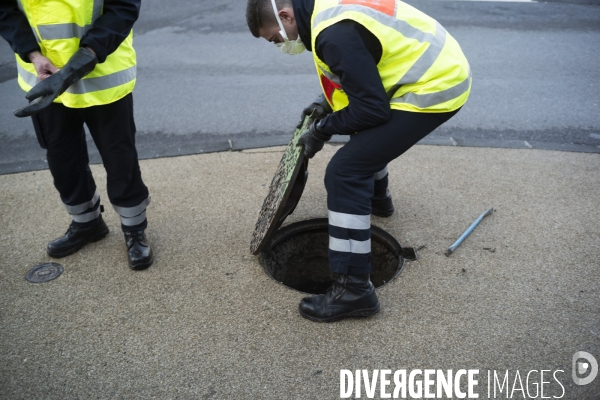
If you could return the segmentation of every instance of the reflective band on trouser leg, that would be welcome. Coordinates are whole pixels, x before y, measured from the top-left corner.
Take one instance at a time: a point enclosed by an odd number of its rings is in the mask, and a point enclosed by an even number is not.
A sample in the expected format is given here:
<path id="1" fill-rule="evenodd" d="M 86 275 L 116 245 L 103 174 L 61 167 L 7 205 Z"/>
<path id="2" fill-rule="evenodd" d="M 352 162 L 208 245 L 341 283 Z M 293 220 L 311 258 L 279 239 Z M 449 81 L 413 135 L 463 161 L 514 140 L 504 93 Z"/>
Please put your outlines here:
<path id="1" fill-rule="evenodd" d="M 80 214 L 93 207 L 97 203 L 99 199 L 99 195 L 97 191 L 96 191 L 91 200 L 88 201 L 80 204 L 71 206 L 65 204 L 65 207 L 69 213 L 69 214 L 74 215 Z"/>
<path id="2" fill-rule="evenodd" d="M 371 240 L 361 241 L 357 241 L 350 239 L 347 240 L 335 238 L 330 235 L 329 242 L 329 249 L 333 251 L 349 253 L 358 254 L 367 254 L 371 252 Z"/>
<path id="3" fill-rule="evenodd" d="M 357 229 L 359 230 L 370 229 L 370 215 L 357 215 L 341 213 L 335 212 L 330 210 L 328 211 L 329 225 L 330 225 L 342 228 L 351 229 Z"/>
<path id="4" fill-rule="evenodd" d="M 134 226 L 138 225 L 142 223 L 146 220 L 146 211 L 143 211 L 141 214 L 133 217 L 125 217 L 121 216 L 121 221 L 122 225 L 127 226 Z"/>
<path id="5" fill-rule="evenodd" d="M 330 267 L 334 273 L 355 273 L 353 272 L 348 272 L 352 267 L 365 268 L 370 268 L 371 239 L 370 226 L 370 215 L 359 215 L 336 212 L 329 210 L 329 254 Z"/>
<path id="6" fill-rule="evenodd" d="M 98 192 L 96 191 L 93 196 L 91 200 L 85 202 L 77 205 L 65 205 L 66 209 L 71 216 L 73 220 L 78 223 L 86 223 L 92 221 L 100 216 L 101 210 L 98 204 L 100 199 Z M 87 211 L 93 208 L 98 205 L 95 210 Z"/>
<path id="7" fill-rule="evenodd" d="M 91 221 L 99 217 L 101 212 L 100 208 L 99 206 L 96 210 L 86 213 L 82 214 L 72 215 L 73 222 L 74 221 L 78 223 L 86 223 Z"/>
<path id="8" fill-rule="evenodd" d="M 149 197 L 138 205 L 133 207 L 123 207 L 112 205 L 115 210 L 121 217 L 121 223 L 125 226 L 133 226 L 141 224 L 146 218 L 146 207 L 150 204 L 151 198 Z"/>
<path id="9" fill-rule="evenodd" d="M 370 215 L 355 215 L 336 212 L 330 210 L 328 211 L 330 230 L 330 250 L 344 252 L 359 254 L 366 254 L 370 252 Z M 339 237 L 348 237 L 346 239 Z M 338 234 L 331 234 L 335 232 Z M 357 239 L 362 238 L 362 240 Z"/>
<path id="10" fill-rule="evenodd" d="M 388 170 L 387 165 L 385 168 L 373 175 L 375 180 L 380 180 L 385 178 L 388 174 Z"/>

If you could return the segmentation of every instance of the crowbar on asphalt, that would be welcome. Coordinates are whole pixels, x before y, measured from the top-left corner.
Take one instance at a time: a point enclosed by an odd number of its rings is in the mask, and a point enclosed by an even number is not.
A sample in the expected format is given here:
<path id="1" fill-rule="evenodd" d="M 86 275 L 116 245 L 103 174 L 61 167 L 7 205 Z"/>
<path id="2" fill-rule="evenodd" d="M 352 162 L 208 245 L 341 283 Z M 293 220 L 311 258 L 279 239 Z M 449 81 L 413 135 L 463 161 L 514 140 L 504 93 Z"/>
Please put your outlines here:
<path id="1" fill-rule="evenodd" d="M 458 239 L 452 246 L 450 246 L 445 254 L 446 256 L 450 256 L 456 249 L 470 234 L 486 216 L 491 215 L 494 211 L 493 207 L 481 214 L 471 225 Z"/>

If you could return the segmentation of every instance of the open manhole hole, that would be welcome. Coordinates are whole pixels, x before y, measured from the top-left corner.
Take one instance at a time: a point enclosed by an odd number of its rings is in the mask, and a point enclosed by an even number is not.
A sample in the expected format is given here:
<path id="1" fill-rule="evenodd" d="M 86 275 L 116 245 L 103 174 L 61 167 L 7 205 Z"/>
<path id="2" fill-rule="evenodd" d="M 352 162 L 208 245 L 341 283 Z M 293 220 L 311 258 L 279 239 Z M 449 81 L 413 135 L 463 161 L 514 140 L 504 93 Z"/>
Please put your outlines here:
<path id="1" fill-rule="evenodd" d="M 275 235 L 268 248 L 260 254 L 260 261 L 267 274 L 277 281 L 288 287 L 302 292 L 314 294 L 322 294 L 331 286 L 336 276 L 329 270 L 328 257 L 329 238 L 327 217 L 297 222 L 280 229 Z M 371 226 L 372 265 L 371 280 L 375 287 L 381 287 L 388 283 L 398 276 L 404 267 L 406 252 L 394 237 L 380 228 Z"/>

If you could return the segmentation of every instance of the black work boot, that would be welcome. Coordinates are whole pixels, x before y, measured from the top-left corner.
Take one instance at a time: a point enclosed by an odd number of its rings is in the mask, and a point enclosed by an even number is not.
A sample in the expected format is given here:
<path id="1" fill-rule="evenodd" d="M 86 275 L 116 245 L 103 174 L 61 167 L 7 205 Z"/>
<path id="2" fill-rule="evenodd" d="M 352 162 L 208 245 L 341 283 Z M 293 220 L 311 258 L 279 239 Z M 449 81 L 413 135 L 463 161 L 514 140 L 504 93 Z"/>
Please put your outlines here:
<path id="1" fill-rule="evenodd" d="M 82 227 L 82 226 L 72 222 L 64 236 L 50 242 L 47 246 L 47 254 L 54 258 L 61 258 L 75 253 L 88 243 L 95 242 L 100 240 L 107 236 L 109 229 L 101 216 L 96 219 L 95 223 L 94 223 L 89 226 Z"/>
<path id="2" fill-rule="evenodd" d="M 128 251 L 128 259 L 129 267 L 134 270 L 142 270 L 150 267 L 153 262 L 153 254 L 145 236 L 144 230 L 138 230 L 140 231 L 128 232 L 124 232 L 125 239 Z"/>
<path id="3" fill-rule="evenodd" d="M 388 217 L 392 215 L 394 211 L 394 207 L 391 195 L 389 191 L 390 190 L 386 190 L 385 194 L 381 196 L 374 196 L 371 200 L 372 214 L 376 216 L 383 217 Z"/>
<path id="4" fill-rule="evenodd" d="M 332 322 L 340 320 L 347 317 L 365 317 L 373 315 L 379 311 L 380 305 L 375 292 L 375 289 L 369 278 L 369 274 L 363 275 L 346 275 L 340 274 L 327 293 L 302 299 L 299 305 L 299 311 L 302 316 L 310 320 L 317 322 Z"/>

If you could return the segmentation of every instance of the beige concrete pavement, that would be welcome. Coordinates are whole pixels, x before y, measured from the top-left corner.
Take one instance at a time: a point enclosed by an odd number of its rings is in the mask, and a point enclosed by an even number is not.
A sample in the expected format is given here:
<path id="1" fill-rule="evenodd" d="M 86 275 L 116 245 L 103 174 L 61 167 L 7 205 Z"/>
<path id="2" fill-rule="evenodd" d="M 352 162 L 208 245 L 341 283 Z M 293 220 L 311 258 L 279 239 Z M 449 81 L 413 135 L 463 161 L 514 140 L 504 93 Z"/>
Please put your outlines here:
<path id="1" fill-rule="evenodd" d="M 157 259 L 148 271 L 136 272 L 127 269 L 125 247 L 118 219 L 106 200 L 103 166 L 92 166 L 106 210 L 104 216 L 112 231 L 107 238 L 61 260 L 66 270 L 60 278 L 45 284 L 30 284 L 23 278 L 32 265 L 53 260 L 45 255 L 45 243 L 65 232 L 69 220 L 52 185 L 48 170 L 0 176 L 0 399 L 153 399 L 334 399 L 340 397 L 340 369 L 479 369 L 479 398 L 487 398 L 487 370 L 509 371 L 511 388 L 517 369 L 524 376 L 529 370 L 563 370 L 546 378 L 545 396 L 560 396 L 563 385 L 565 399 L 599 399 L 600 377 L 588 386 L 576 386 L 571 378 L 571 358 L 576 351 L 587 351 L 600 360 L 600 155 L 548 151 L 417 146 L 390 165 L 391 190 L 398 211 L 389 219 L 373 218 L 373 223 L 393 234 L 406 247 L 421 248 L 418 261 L 410 262 L 394 282 L 378 291 L 383 310 L 372 318 L 328 324 L 315 324 L 300 317 L 296 307 L 303 295 L 270 280 L 248 248 L 252 230 L 283 148 L 275 148 L 141 161 L 143 176 L 152 193 L 147 234 Z M 338 147 L 328 146 L 311 161 L 309 182 L 296 211 L 286 223 L 326 215 L 326 196 L 322 181 L 326 163 Z M 450 258 L 444 252 L 480 213 L 492 206 L 496 209 Z M 524 398 L 518 390 L 512 398 Z"/>

